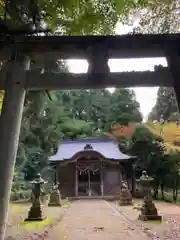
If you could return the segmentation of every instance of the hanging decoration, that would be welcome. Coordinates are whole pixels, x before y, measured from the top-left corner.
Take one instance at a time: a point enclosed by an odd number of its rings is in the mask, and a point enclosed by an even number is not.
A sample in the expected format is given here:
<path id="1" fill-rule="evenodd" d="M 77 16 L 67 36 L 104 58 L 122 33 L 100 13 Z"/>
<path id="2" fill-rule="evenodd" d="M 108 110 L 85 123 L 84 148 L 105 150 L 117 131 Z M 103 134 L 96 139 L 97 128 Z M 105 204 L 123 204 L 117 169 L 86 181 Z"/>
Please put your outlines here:
<path id="1" fill-rule="evenodd" d="M 77 167 L 78 171 L 79 169 L 80 175 L 82 172 L 91 171 L 94 173 L 100 170 L 100 166 L 99 162 L 93 162 L 89 163 L 85 162 L 78 162 Z"/>
<path id="2" fill-rule="evenodd" d="M 82 159 L 77 161 L 77 165 L 76 166 L 80 173 L 81 176 L 82 173 L 87 174 L 88 174 L 88 171 L 92 171 L 94 176 L 95 174 L 98 170 L 99 172 L 102 164 L 100 160 L 98 159 L 92 159 L 89 161 L 86 159 Z"/>
<path id="3" fill-rule="evenodd" d="M 95 168 L 93 168 L 90 166 L 84 166 L 84 169 L 83 167 L 77 166 L 78 171 L 79 169 L 80 175 L 84 172 L 88 171 L 88 170 L 93 172 L 93 174 L 101 169 L 99 167 Z"/>

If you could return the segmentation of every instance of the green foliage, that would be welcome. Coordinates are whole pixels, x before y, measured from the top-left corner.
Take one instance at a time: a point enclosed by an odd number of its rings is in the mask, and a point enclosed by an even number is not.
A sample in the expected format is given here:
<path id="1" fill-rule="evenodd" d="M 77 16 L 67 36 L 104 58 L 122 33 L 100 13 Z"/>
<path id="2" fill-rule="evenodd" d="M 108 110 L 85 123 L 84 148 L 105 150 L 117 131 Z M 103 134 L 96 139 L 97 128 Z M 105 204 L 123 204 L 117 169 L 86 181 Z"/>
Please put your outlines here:
<path id="1" fill-rule="evenodd" d="M 133 135 L 129 146 L 129 150 L 131 154 L 131 155 L 136 156 L 138 158 L 136 163 L 137 165 L 138 170 L 141 172 L 143 169 L 148 170 L 148 173 L 154 176 L 155 176 L 159 168 L 164 160 L 164 156 L 165 148 L 162 139 L 154 135 L 153 134 L 150 130 L 143 126 L 139 126 L 135 131 Z"/>
<path id="2" fill-rule="evenodd" d="M 107 90 L 74 90 L 70 91 L 51 92 L 51 101 L 46 92 L 31 91 L 27 93 L 23 115 L 19 147 L 16 164 L 16 171 L 25 173 L 25 179 L 30 180 L 39 171 L 48 168 L 47 163 L 48 156 L 54 154 L 59 141 L 64 138 L 69 138 L 73 139 L 83 137 L 99 136 L 103 130 L 108 130 L 114 122 L 126 124 L 130 121 L 141 121 L 142 117 L 139 111 L 139 106 L 134 98 L 133 92 L 129 90 L 116 90 L 114 94 L 110 94 Z M 73 35 L 114 34 L 115 25 L 122 14 L 123 10 L 129 8 L 134 4 L 134 0 L 123 1 L 115 0 L 92 1 L 76 0 L 67 1 L 63 0 L 58 1 L 54 0 L 48 2 L 44 0 L 36 1 L 27 0 L 7 1 L 3 0 L 0 9 L 1 20 L 4 16 L 11 29 L 15 27 L 32 30 L 32 28 L 40 29 L 48 24 L 53 34 L 64 35 Z M 57 61 L 46 59 L 31 62 L 31 69 L 35 71 L 54 72 L 60 72 L 68 70 L 63 61 Z"/>
<path id="3" fill-rule="evenodd" d="M 158 91 L 156 103 L 151 112 L 149 115 L 149 120 L 157 120 L 159 121 L 161 117 L 162 114 L 164 119 L 165 120 L 172 121 L 176 121 L 179 119 L 179 115 L 177 105 L 176 99 L 173 88 L 167 87 L 160 87 Z"/>
<path id="4" fill-rule="evenodd" d="M 16 201 L 24 199 L 26 200 L 30 199 L 31 193 L 31 188 L 24 180 L 24 176 L 23 172 L 17 171 L 17 173 L 16 171 L 14 175 L 13 182 L 11 192 L 10 200 L 12 201 Z"/>
<path id="5" fill-rule="evenodd" d="M 18 191 L 14 191 L 12 190 L 11 192 L 10 201 L 15 201 L 24 200 L 28 200 L 26 201 L 30 200 L 31 194 L 31 189 L 27 190 L 22 189 Z"/>
<path id="6" fill-rule="evenodd" d="M 150 1 L 144 0 L 138 0 L 140 1 L 136 1 L 127 8 L 125 10 L 123 15 L 122 13 L 122 16 L 123 22 L 132 26 L 134 22 L 134 33 L 152 34 L 173 33 L 179 33 L 179 26 L 178 24 L 180 19 L 179 18 L 179 2 L 176 0 L 171 1 L 163 0 L 154 0 Z"/>
<path id="7" fill-rule="evenodd" d="M 64 138 L 69 138 L 73 139 L 83 137 L 99 136 L 102 131 L 108 131 L 113 123 L 119 123 L 125 125 L 130 121 L 141 122 L 142 117 L 139 111 L 139 106 L 132 91 L 126 89 L 122 90 L 116 89 L 114 93 L 110 94 L 107 90 L 84 90 L 53 92 L 51 94 L 52 101 L 51 102 L 46 92 L 28 92 L 24 109 L 19 146 L 16 164 L 16 169 L 12 192 L 14 194 L 13 199 L 22 197 L 21 190 L 25 191 L 24 176 L 19 173 L 24 173 L 27 180 L 31 180 L 38 171 L 42 171 L 46 172 L 49 168 L 47 160 L 48 156 L 54 153 L 59 141 Z M 119 20 L 123 20 L 127 23 L 132 24 L 134 16 L 141 15 L 140 25 L 134 30 L 141 33 L 157 33 L 178 32 L 179 14 L 179 3 L 175 1 L 168 2 L 164 1 L 108 0 L 99 1 L 71 0 L 54 0 L 50 1 L 42 0 L 36 1 L 26 0 L 8 1 L 2 0 L 0 6 L 0 16 L 2 20 L 4 17 L 9 28 L 22 28 L 30 31 L 34 28 L 42 30 L 47 23 L 53 34 L 64 35 L 77 35 L 114 34 L 115 25 Z M 141 127 L 135 131 L 130 142 L 126 139 L 120 139 L 120 147 L 125 150 L 129 149 L 132 155 L 138 156 L 137 166 L 139 170 L 147 169 L 149 173 L 154 176 L 157 184 L 167 184 L 168 181 L 172 182 L 173 187 L 178 185 L 179 162 L 177 159 L 180 153 L 173 153 L 165 155 L 165 150 L 162 139 L 158 138 L 145 128 Z M 177 108 L 172 90 L 165 88 L 160 88 L 158 94 L 158 101 L 149 118 L 159 120 L 161 113 L 166 120 L 177 120 L 178 116 L 177 112 Z M 35 61 L 31 63 L 31 69 L 36 71 L 53 72 L 60 72 L 68 70 L 62 61 L 54 61 L 47 59 L 39 61 Z"/>
<path id="8" fill-rule="evenodd" d="M 139 103 L 136 101 L 134 92 L 132 91 L 134 90 L 120 89 L 116 89 L 114 93 L 112 95 L 110 101 L 111 105 L 110 114 L 110 118 L 111 122 L 117 123 L 121 123 L 123 125 L 127 125 L 130 121 L 131 119 L 131 122 L 141 122 L 142 120 L 142 116 L 139 110 Z"/>
<path id="9" fill-rule="evenodd" d="M 168 170 L 170 170 L 168 176 L 167 181 L 166 183 L 169 188 L 173 188 L 173 186 L 177 183 L 175 183 L 177 179 L 176 180 L 177 176 L 179 179 L 180 167 L 180 152 L 178 151 L 173 151 L 171 152 L 170 152 L 168 157 L 170 169 Z"/>
<path id="10" fill-rule="evenodd" d="M 84 35 L 101 34 L 105 35 L 114 33 L 115 26 L 118 21 L 123 21 L 127 24 L 132 25 L 133 20 L 137 15 L 141 15 L 140 25 L 135 28 L 136 32 L 147 33 L 157 33 L 178 32 L 179 15 L 178 11 L 179 9 L 179 5 L 178 1 L 160 1 L 134 0 L 102 0 L 104 1 L 96 0 L 92 1 L 78 0 L 54 0 L 50 1 L 42 0 L 28 0 L 24 1 L 20 0 L 14 1 L 12 0 L 8 1 L 2 0 L 0 7 L 0 15 L 1 19 L 5 18 L 7 23 L 13 28 L 18 27 L 31 30 L 35 28 L 38 30 L 46 28 L 48 26 L 51 30 L 53 34 L 68 35 Z"/>
<path id="11" fill-rule="evenodd" d="M 129 151 L 129 139 L 125 136 L 123 136 L 119 138 L 119 148 L 121 152 L 126 153 Z"/>
<path id="12" fill-rule="evenodd" d="M 131 155 L 137 156 L 137 160 L 135 162 L 136 175 L 139 177 L 144 169 L 148 171 L 148 174 L 154 178 L 153 184 L 154 192 L 154 197 L 156 198 L 158 197 L 159 187 L 161 188 L 161 195 L 162 199 L 166 199 L 165 189 L 171 189 L 173 193 L 171 201 L 176 201 L 178 198 L 179 181 L 180 165 L 180 151 L 171 151 L 167 152 L 162 139 L 153 134 L 147 127 L 141 126 L 136 129 L 131 139 L 128 150 Z M 167 195 L 168 199 L 169 201 L 169 195 Z"/>
<path id="13" fill-rule="evenodd" d="M 47 24 L 53 32 L 63 34 L 78 35 L 101 34 L 106 34 L 113 33 L 114 28 L 119 18 L 122 13 L 123 8 L 127 6 L 132 1 L 106 0 L 101 1 L 97 0 L 92 1 L 78 0 L 72 0 L 68 1 L 62 0 L 56 0 L 48 1 L 44 0 L 34 1 L 29 0 L 25 1 L 20 0 L 14 1 L 7 1 L 2 0 L 2 4 L 0 7 L 0 14 L 2 18 L 6 15 L 6 20 L 14 26 L 15 24 L 21 26 L 26 24 L 29 28 L 35 26 L 38 30 L 39 26 L 44 27 L 43 23 Z M 6 7 L 3 6 L 6 4 Z"/>
<path id="14" fill-rule="evenodd" d="M 58 144 L 61 139 L 71 139 L 95 137 L 102 135 L 104 130 L 109 128 L 114 122 L 123 123 L 126 118 L 126 123 L 131 122 L 134 120 L 141 121 L 141 115 L 139 111 L 139 106 L 136 101 L 133 92 L 126 89 L 121 90 L 117 89 L 112 95 L 108 90 L 103 90 L 76 90 L 56 92 L 51 92 L 51 101 L 45 92 L 28 92 L 25 105 L 21 129 L 20 141 L 16 164 L 16 170 L 24 173 L 26 181 L 32 180 L 37 172 L 47 168 L 48 170 L 48 156 L 55 154 Z M 128 104 L 128 108 L 124 106 Z"/>

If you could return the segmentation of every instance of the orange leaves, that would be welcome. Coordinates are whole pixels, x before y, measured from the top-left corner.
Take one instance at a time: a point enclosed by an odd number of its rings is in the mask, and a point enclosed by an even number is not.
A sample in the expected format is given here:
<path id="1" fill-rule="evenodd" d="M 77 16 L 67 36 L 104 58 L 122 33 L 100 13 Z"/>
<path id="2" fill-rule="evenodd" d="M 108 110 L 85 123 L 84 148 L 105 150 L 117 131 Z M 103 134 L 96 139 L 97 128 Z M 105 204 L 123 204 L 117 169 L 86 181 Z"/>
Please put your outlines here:
<path id="1" fill-rule="evenodd" d="M 177 124 L 173 122 L 162 124 L 164 125 L 158 124 L 154 124 L 150 122 L 149 121 L 146 125 L 147 128 L 152 132 L 157 135 L 162 137 L 164 141 L 167 146 L 168 147 L 172 149 L 178 149 L 179 151 L 180 147 L 179 146 L 175 146 L 174 143 L 176 142 L 180 142 L 180 127 L 176 125 Z"/>
<path id="2" fill-rule="evenodd" d="M 105 135 L 112 138 L 115 138 L 124 137 L 122 136 L 127 137 L 131 137 L 133 133 L 137 126 L 137 124 L 135 123 L 131 123 L 126 126 L 122 126 L 121 124 L 114 124 L 112 127 L 110 132 L 105 132 L 104 135 Z"/>

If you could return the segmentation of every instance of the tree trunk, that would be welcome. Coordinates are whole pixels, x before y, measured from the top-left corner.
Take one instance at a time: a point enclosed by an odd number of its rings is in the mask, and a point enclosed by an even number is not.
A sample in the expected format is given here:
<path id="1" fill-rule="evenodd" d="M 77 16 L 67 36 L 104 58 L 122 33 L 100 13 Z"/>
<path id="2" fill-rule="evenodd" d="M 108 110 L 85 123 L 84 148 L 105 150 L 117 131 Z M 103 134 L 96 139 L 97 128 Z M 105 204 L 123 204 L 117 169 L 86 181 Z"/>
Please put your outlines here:
<path id="1" fill-rule="evenodd" d="M 175 182 L 173 188 L 173 201 L 177 202 L 175 201 L 177 201 L 178 193 L 179 177 L 178 173 L 176 176 Z"/>
<path id="2" fill-rule="evenodd" d="M 158 195 L 159 185 L 158 183 L 154 188 L 153 191 L 153 197 L 154 199 L 158 199 Z"/>
<path id="3" fill-rule="evenodd" d="M 175 201 L 176 203 L 177 198 L 176 189 L 175 185 L 173 188 L 173 201 Z"/>
<path id="4" fill-rule="evenodd" d="M 163 201 L 165 199 L 164 192 L 164 183 L 161 183 L 160 187 L 161 189 L 161 197 Z"/>

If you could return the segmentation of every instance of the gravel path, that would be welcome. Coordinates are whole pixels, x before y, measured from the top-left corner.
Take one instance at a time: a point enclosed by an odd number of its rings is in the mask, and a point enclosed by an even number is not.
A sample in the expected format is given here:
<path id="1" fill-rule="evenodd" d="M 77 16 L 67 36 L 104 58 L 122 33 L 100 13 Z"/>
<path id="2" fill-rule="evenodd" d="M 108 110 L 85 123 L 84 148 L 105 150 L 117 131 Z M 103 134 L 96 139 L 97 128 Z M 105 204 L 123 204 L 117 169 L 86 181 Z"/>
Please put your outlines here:
<path id="1" fill-rule="evenodd" d="M 125 206 L 121 207 L 117 206 L 114 202 L 110 203 L 114 208 L 115 206 L 123 217 L 129 222 L 131 222 L 131 225 L 137 228 L 141 229 L 142 232 L 146 233 L 147 236 L 152 240 L 180 240 L 180 206 L 163 202 L 158 201 L 154 201 L 158 210 L 159 214 L 163 217 L 163 221 L 161 223 L 159 222 L 143 222 L 138 220 L 139 211 L 135 210 L 132 206 Z M 136 206 L 143 201 L 142 200 L 140 201 L 135 201 L 135 206 Z"/>
<path id="2" fill-rule="evenodd" d="M 146 234 L 139 229 L 133 228 L 126 220 L 112 205 L 107 202 L 103 200 L 80 200 L 71 204 L 69 211 L 60 223 L 49 231 L 48 238 L 49 239 L 57 240 L 61 239 L 72 240 L 101 240 L 99 239 L 108 240 L 121 240 L 119 239 L 128 240 L 149 240 Z"/>
<path id="3" fill-rule="evenodd" d="M 66 203 L 63 207 L 50 207 L 44 206 L 43 209 L 44 214 L 48 217 L 47 221 L 38 223 L 30 223 L 24 224 L 23 220 L 27 215 L 29 208 L 29 204 L 14 204 L 10 205 L 7 229 L 5 239 L 10 240 L 26 240 L 64 240 L 92 240 L 90 239 L 99 240 L 125 240 L 180 240 L 180 206 L 163 202 L 155 201 L 159 213 L 163 218 L 162 223 L 154 222 L 143 222 L 138 220 L 139 213 L 134 207 L 143 201 L 134 200 L 134 206 L 128 206 L 118 207 L 115 202 L 107 202 L 103 200 L 80 200 L 72 203 L 70 205 Z"/>

